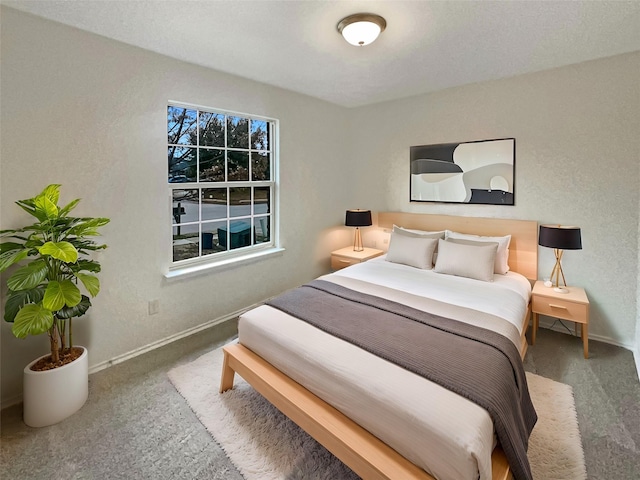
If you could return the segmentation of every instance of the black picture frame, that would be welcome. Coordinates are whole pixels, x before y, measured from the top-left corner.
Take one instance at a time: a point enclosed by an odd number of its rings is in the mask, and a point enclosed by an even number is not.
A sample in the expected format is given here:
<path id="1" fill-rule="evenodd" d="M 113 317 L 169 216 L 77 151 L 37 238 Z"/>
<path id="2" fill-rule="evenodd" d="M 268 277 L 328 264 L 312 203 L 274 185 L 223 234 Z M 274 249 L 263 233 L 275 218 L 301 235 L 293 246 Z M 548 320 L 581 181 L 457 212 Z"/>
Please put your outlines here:
<path id="1" fill-rule="evenodd" d="M 410 202 L 462 203 L 469 204 L 500 205 L 515 206 L 515 174 L 516 146 L 515 137 L 464 142 L 414 146 L 410 147 Z"/>

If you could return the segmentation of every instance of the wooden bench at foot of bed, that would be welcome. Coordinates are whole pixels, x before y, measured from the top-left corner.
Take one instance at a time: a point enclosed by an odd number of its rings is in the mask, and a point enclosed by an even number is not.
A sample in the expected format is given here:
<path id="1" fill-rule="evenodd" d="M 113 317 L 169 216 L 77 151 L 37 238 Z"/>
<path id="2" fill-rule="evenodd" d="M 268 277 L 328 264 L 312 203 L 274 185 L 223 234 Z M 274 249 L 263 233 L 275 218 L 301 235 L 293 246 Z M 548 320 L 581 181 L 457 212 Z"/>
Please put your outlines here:
<path id="1" fill-rule="evenodd" d="M 397 452 L 334 408 L 285 375 L 259 356 L 240 344 L 235 344 L 223 347 L 224 358 L 220 388 L 221 393 L 233 388 L 234 374 L 237 373 L 277 408 L 365 480 L 435 480 L 432 476 L 403 457 Z M 503 451 L 497 446 L 492 455 L 492 480 L 511 480 L 510 470 Z"/>

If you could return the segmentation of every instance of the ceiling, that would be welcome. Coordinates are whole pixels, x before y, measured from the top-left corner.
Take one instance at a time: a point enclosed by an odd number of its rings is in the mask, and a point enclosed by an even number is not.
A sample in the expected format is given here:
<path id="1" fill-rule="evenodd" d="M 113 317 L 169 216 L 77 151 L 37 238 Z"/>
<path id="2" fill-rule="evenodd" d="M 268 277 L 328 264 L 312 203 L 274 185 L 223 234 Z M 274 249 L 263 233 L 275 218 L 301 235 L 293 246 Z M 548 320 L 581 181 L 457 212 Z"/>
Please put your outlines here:
<path id="1" fill-rule="evenodd" d="M 410 1 L 232 0 L 0 0 L 2 4 L 168 56 L 305 94 L 347 107 L 361 106 L 462 85 L 537 71 L 633 51 L 640 50 L 640 1 Z M 344 16 L 359 12 L 377 13 L 387 20 L 387 28 L 373 44 L 363 47 L 350 46 L 337 32 L 336 25 Z"/>

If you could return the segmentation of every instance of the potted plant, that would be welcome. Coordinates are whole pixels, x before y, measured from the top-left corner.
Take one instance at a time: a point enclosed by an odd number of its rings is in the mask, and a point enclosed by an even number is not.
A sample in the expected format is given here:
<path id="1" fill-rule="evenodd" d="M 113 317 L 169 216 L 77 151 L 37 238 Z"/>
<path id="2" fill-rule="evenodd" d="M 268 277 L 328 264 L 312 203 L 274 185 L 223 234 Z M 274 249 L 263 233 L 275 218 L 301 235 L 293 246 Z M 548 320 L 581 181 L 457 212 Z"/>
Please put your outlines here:
<path id="1" fill-rule="evenodd" d="M 99 293 L 100 283 L 96 275 L 101 269 L 100 264 L 89 257 L 90 252 L 106 248 L 90 238 L 99 234 L 98 229 L 110 221 L 105 218 L 73 217 L 69 215 L 81 200 L 77 199 L 62 207 L 58 206 L 60 184 L 48 185 L 39 195 L 29 199 L 17 201 L 16 204 L 36 219 L 35 223 L 19 229 L 0 231 L 0 273 L 15 264 L 21 265 L 8 276 L 4 320 L 13 323 L 12 332 L 18 338 L 47 333 L 50 341 L 50 353 L 30 363 L 24 370 L 23 400 L 24 404 L 24 420 L 27 425 L 38 427 L 57 423 L 80 409 L 88 397 L 88 356 L 86 348 L 73 345 L 72 319 L 84 315 L 91 306 L 89 296 L 94 297 Z M 88 295 L 82 294 L 81 287 Z"/>

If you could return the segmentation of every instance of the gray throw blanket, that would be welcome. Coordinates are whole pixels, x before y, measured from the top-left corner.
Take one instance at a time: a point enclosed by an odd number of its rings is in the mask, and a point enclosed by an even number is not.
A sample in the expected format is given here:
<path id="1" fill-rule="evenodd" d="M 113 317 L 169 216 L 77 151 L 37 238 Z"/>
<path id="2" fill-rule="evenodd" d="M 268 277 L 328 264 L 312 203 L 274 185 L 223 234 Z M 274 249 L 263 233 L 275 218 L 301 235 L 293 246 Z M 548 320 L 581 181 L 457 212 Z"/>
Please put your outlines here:
<path id="1" fill-rule="evenodd" d="M 533 480 L 527 456 L 528 439 L 537 419 L 529 394 L 523 366 L 517 349 L 512 342 L 498 333 L 428 313 L 385 299 L 362 293 L 322 280 L 316 280 L 266 302 L 271 306 L 307 322 L 318 328 L 432 381 L 466 398 L 487 410 L 493 421 L 497 437 L 505 453 L 515 480 Z"/>

